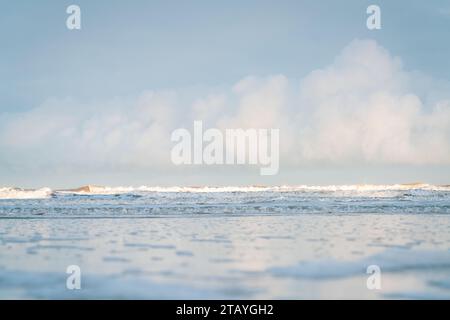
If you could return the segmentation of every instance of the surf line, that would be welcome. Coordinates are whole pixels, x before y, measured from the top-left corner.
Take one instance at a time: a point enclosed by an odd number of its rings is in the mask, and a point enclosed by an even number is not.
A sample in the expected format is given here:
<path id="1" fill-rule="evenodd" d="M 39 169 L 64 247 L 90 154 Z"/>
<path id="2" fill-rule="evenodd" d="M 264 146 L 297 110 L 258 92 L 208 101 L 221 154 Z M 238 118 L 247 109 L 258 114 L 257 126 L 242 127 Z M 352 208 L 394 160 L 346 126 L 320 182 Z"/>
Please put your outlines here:
<path id="1" fill-rule="evenodd" d="M 203 131 L 203 121 L 194 121 L 193 128 L 193 134 L 188 130 L 184 128 L 180 128 L 173 131 L 171 137 L 171 141 L 178 143 L 171 149 L 171 160 L 176 165 L 243 165 L 260 165 L 260 175 L 274 175 L 278 173 L 279 169 L 279 129 L 225 129 L 224 132 L 216 128 L 210 128 Z"/>

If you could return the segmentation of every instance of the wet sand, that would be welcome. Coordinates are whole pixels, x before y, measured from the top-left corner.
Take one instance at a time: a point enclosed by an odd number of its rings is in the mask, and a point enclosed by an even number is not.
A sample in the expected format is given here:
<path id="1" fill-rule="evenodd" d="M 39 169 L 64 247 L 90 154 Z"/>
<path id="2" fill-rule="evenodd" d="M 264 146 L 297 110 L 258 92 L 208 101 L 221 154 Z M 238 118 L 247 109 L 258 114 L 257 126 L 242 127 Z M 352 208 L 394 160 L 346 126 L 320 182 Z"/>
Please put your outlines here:
<path id="1" fill-rule="evenodd" d="M 402 298 L 450 298 L 450 217 L 445 214 L 302 214 L 304 215 L 226 216 L 103 218 L 0 218 L 0 298 L 65 299 L 77 298 L 158 299 L 257 299 L 346 298 L 369 299 Z M 77 264 L 81 269 L 81 290 L 66 289 L 66 267 Z M 381 268 L 381 290 L 367 289 L 367 266 L 376 264 Z"/>

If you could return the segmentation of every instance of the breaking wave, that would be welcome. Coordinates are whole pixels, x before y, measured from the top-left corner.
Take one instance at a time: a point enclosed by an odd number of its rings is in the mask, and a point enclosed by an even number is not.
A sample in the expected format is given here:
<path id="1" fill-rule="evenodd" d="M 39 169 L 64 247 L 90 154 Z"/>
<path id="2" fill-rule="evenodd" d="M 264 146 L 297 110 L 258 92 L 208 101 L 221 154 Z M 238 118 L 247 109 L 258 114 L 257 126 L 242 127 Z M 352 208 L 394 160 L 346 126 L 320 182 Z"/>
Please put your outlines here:
<path id="1" fill-rule="evenodd" d="M 356 195 L 370 193 L 378 193 L 377 196 L 382 196 L 381 192 L 402 191 L 450 192 L 450 185 L 433 185 L 422 183 L 415 183 L 413 184 L 375 185 L 371 184 L 347 185 L 311 186 L 306 185 L 290 186 L 223 186 L 219 187 L 209 186 L 198 187 L 194 186 L 187 187 L 183 186 L 163 187 L 156 186 L 152 187 L 147 186 L 131 187 L 86 186 L 74 189 L 66 190 L 53 190 L 49 188 L 31 189 L 25 189 L 8 187 L 0 188 L 0 199 L 44 199 L 52 196 L 65 195 L 116 195 L 131 194 L 154 193 L 235 193 L 258 192 L 302 192 L 306 193 L 311 192 L 318 193 L 348 193 Z"/>
<path id="2" fill-rule="evenodd" d="M 32 190 L 23 189 L 6 187 L 7 188 L 0 188 L 0 199 L 43 199 L 48 198 L 52 195 L 53 191 L 49 188 L 44 188 Z"/>

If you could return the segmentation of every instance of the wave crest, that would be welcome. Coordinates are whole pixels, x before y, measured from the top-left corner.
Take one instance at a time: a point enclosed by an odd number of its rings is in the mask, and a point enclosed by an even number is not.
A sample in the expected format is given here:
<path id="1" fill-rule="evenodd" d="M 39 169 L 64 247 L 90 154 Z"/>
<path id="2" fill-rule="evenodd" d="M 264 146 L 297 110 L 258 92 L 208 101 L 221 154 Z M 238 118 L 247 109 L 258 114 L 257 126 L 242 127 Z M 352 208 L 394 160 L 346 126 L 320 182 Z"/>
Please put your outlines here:
<path id="1" fill-rule="evenodd" d="M 53 194 L 58 195 L 109 195 L 139 193 L 221 193 L 244 192 L 330 192 L 347 192 L 356 194 L 370 192 L 397 191 L 406 191 L 411 190 L 445 192 L 450 190 L 450 185 L 442 185 L 440 186 L 421 183 L 408 184 L 376 185 L 371 184 L 349 185 L 307 186 L 309 185 L 287 186 L 215 186 L 189 186 L 191 187 L 184 186 L 162 187 L 157 186 L 151 187 L 147 186 L 133 187 L 121 187 L 98 186 L 89 185 L 74 189 L 66 190 L 53 190 L 49 188 L 33 189 L 35 190 L 8 187 L 0 188 L 0 199 L 42 199 L 51 197 Z"/>
<path id="2" fill-rule="evenodd" d="M 50 188 L 44 188 L 32 190 L 28 189 L 13 188 L 9 187 L 4 187 L 6 188 L 0 188 L 0 199 L 43 199 L 47 198 L 51 196 L 53 192 Z"/>

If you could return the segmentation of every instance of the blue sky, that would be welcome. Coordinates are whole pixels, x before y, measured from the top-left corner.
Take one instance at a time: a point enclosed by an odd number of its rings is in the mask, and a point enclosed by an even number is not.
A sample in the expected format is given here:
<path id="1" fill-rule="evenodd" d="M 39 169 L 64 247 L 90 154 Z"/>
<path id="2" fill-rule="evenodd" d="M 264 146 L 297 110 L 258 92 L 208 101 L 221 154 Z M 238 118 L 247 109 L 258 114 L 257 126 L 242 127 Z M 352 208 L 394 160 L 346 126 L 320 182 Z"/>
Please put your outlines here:
<path id="1" fill-rule="evenodd" d="M 0 100 L 0 110 L 14 111 L 31 108 L 51 96 L 73 96 L 85 99 L 133 94 L 149 88 L 171 88 L 199 85 L 219 85 L 232 83 L 243 76 L 281 73 L 287 76 L 302 77 L 313 69 L 326 65 L 346 45 L 354 38 L 372 38 L 402 58 L 407 68 L 420 70 L 432 76 L 448 79 L 450 75 L 450 43 L 448 39 L 450 27 L 450 4 L 446 1 L 377 1 L 382 9 L 382 31 L 369 31 L 365 25 L 365 9 L 372 1 L 247 1 L 76 1 L 82 9 L 82 30 L 76 33 L 65 28 L 66 7 L 75 1 L 52 1 L 3 1 L 0 13 L 0 35 L 2 50 L 0 63 L 2 82 Z"/>
<path id="2" fill-rule="evenodd" d="M 16 115 L 29 113 L 55 101 L 65 101 L 64 111 L 78 113 L 81 104 L 93 112 L 116 99 L 117 104 L 131 103 L 147 91 L 174 91 L 190 96 L 223 91 L 248 76 L 264 78 L 281 74 L 293 83 L 308 76 L 313 70 L 327 68 L 354 39 L 372 39 L 392 56 L 401 58 L 403 70 L 420 73 L 419 83 L 427 82 L 435 100 L 448 99 L 446 88 L 450 77 L 450 3 L 445 1 L 287 1 L 85 1 L 2 1 L 0 13 L 0 123 L 4 126 L 15 121 Z M 60 152 L 39 141 L 27 148 L 8 144 L 0 155 L 0 184 L 30 185 L 69 185 L 83 182 L 116 184 L 155 183 L 177 184 L 180 179 L 187 184 L 210 183 L 209 177 L 196 179 L 205 174 L 196 171 L 185 174 L 164 165 L 161 175 L 148 173 L 148 168 L 126 162 L 118 168 L 112 163 L 99 162 L 98 167 L 64 159 L 46 161 L 45 154 L 55 159 L 54 153 Z M 394 180 L 418 179 L 444 183 L 450 183 L 448 162 L 419 163 L 421 170 L 404 168 L 401 163 L 386 161 L 381 164 L 344 161 L 345 173 L 340 165 L 311 168 L 295 175 L 290 174 L 311 165 L 290 164 L 279 177 L 264 181 L 250 174 L 242 180 L 252 183 L 294 183 L 299 180 L 315 183 L 382 182 L 378 172 L 390 172 Z M 65 27 L 66 7 L 71 4 L 80 5 L 82 14 L 82 31 L 70 31 Z M 382 11 L 382 30 L 371 31 L 366 28 L 366 9 L 369 4 L 378 4 Z M 233 178 L 223 177 L 223 183 L 238 184 L 244 175 L 238 170 Z M 180 102 L 177 112 L 189 112 L 189 108 Z M 428 96 L 414 91 L 421 98 L 425 109 Z M 35 163 L 32 158 L 37 154 L 42 154 Z"/>

